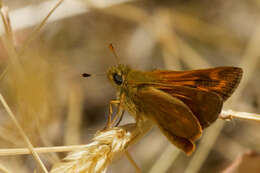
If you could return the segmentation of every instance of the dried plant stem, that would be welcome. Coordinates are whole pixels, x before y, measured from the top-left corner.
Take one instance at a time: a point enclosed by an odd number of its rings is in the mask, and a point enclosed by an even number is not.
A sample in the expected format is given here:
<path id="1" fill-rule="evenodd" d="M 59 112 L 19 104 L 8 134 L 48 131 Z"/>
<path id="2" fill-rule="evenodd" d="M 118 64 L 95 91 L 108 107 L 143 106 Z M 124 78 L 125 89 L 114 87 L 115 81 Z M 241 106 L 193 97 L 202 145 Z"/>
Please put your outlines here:
<path id="1" fill-rule="evenodd" d="M 23 45 L 21 49 L 18 53 L 15 47 L 14 40 L 13 32 L 12 27 L 10 23 L 9 13 L 8 11 L 8 7 L 2 6 L 2 0 L 1 3 L 1 8 L 0 12 L 1 16 L 4 26 L 5 32 L 7 36 L 7 42 L 6 47 L 7 45 L 7 50 L 11 58 L 11 62 L 16 65 L 19 65 L 15 67 L 18 68 L 16 67 L 20 67 L 19 59 L 18 58 L 24 53 L 26 49 L 36 36 L 42 28 L 47 21 L 51 15 L 61 4 L 64 0 L 59 0 L 59 1 L 51 10 L 48 14 L 34 30 L 31 34 L 27 39 Z M 7 65 L 7 66 L 4 70 L 0 76 L 0 80 L 4 77 L 7 72 L 9 68 L 9 65 Z"/>
<path id="2" fill-rule="evenodd" d="M 26 49 L 36 36 L 42 28 L 46 23 L 49 18 L 53 13 L 61 4 L 64 0 L 59 0 L 59 1 L 51 10 L 47 15 L 40 23 L 33 31 L 29 37 L 27 39 L 23 45 L 23 46 L 19 54 L 20 55 L 22 55 Z"/>
<path id="3" fill-rule="evenodd" d="M 64 144 L 67 145 L 72 145 L 79 144 L 80 142 L 80 130 L 82 119 L 82 105 L 81 103 L 83 102 L 82 92 L 81 88 L 77 85 L 72 85 L 70 90 L 69 93 L 69 106 L 66 123 L 65 128 Z"/>
<path id="4" fill-rule="evenodd" d="M 14 123 L 17 128 L 19 133 L 20 133 L 27 145 L 30 151 L 37 162 L 40 166 L 42 170 L 46 173 L 48 173 L 47 169 L 46 168 L 41 160 L 39 156 L 35 151 L 34 148 L 29 139 L 23 130 L 21 126 L 15 117 L 13 113 L 7 104 L 4 98 L 0 92 L 0 100 L 7 112 L 10 117 Z"/>
<path id="5" fill-rule="evenodd" d="M 167 147 L 160 156 L 157 161 L 153 165 L 149 171 L 149 173 L 154 173 L 163 172 L 161 173 L 167 172 L 167 171 L 172 165 L 177 158 L 181 152 L 180 150 L 176 148 L 170 143 L 169 143 Z"/>
<path id="6" fill-rule="evenodd" d="M 2 20 L 6 35 L 6 40 L 5 37 L 2 38 L 5 43 L 4 45 L 8 53 L 12 58 L 10 59 L 12 64 L 16 65 L 17 70 L 20 70 L 20 65 L 17 54 L 14 44 L 14 38 L 12 28 L 10 21 L 9 12 L 8 7 L 4 6 L 3 5 L 1 0 L 1 6 L 0 13 Z M 5 68 L 0 76 L 0 80 L 4 77 L 9 68 L 9 66 L 8 64 L 6 68 Z"/>
<path id="7" fill-rule="evenodd" d="M 178 36 L 177 38 L 180 45 L 180 50 L 182 53 L 183 54 L 182 59 L 189 67 L 194 68 L 201 67 L 205 68 L 210 67 L 210 65 L 207 61 L 203 59 L 201 55 L 195 50 L 186 42 L 181 38 Z M 193 58 L 190 58 L 191 57 Z"/>
<path id="8" fill-rule="evenodd" d="M 137 164 L 132 157 L 128 151 L 126 151 L 125 154 L 130 162 L 135 168 L 137 173 L 142 173 L 141 169 L 139 168 Z"/>
<path id="9" fill-rule="evenodd" d="M 10 171 L 5 168 L 0 167 L 0 172 L 3 173 L 10 173 Z"/>
<path id="10" fill-rule="evenodd" d="M 109 165 L 115 157 L 126 152 L 128 147 L 134 143 L 150 130 L 152 126 L 152 123 L 147 121 L 142 125 L 142 129 L 134 124 L 128 124 L 123 126 L 117 127 L 112 128 L 97 132 L 93 140 L 93 142 L 87 145 L 86 148 L 71 153 L 65 158 L 64 158 L 62 162 L 55 165 L 51 171 L 51 173 L 74 173 L 87 172 L 104 173 Z M 139 169 L 135 163 L 134 164 L 137 170 Z M 132 158 L 128 157 L 131 160 L 133 161 Z"/>
<path id="11" fill-rule="evenodd" d="M 239 112 L 231 110 L 223 110 L 220 115 L 219 118 L 225 120 L 230 120 L 234 118 L 245 120 L 249 120 L 253 121 L 260 122 L 260 116 L 259 114 L 251 113 L 243 112 Z"/>
<path id="12" fill-rule="evenodd" d="M 10 20 L 8 7 L 4 6 L 2 6 L 0 10 L 0 12 L 3 24 L 5 29 L 6 37 L 2 37 L 4 43 L 5 43 L 4 45 L 7 51 L 10 58 L 12 64 L 15 65 L 17 70 L 20 70 L 20 65 L 17 53 L 14 42 L 14 39 L 13 32 Z M 4 71 L 2 75 L 6 73 L 6 71 Z"/>
<path id="13" fill-rule="evenodd" d="M 105 170 L 109 163 L 113 159 L 112 155 L 119 153 L 125 153 L 127 157 L 138 173 L 141 173 L 141 169 L 140 169 L 127 151 L 128 146 L 142 136 L 151 128 L 151 124 L 148 123 L 148 125 L 144 126 L 145 128 L 141 130 L 133 124 L 129 124 L 124 126 L 107 130 L 101 132 L 97 132 L 93 142 L 89 144 L 85 145 L 58 146 L 56 147 L 46 147 L 32 148 L 35 153 L 63 152 L 76 151 L 66 157 L 64 162 L 62 162 L 51 171 L 54 173 L 58 172 L 61 169 L 72 169 L 67 172 L 73 171 L 77 172 L 76 166 L 82 166 L 76 164 L 91 164 L 96 163 L 94 167 L 91 167 L 93 170 L 103 158 L 103 155 L 99 156 L 100 153 L 95 151 L 94 154 L 92 150 L 95 150 L 99 148 L 105 147 L 107 152 L 110 157 L 105 157 L 106 159 L 103 164 L 106 162 L 105 166 L 103 165 L 102 170 Z M 159 170 L 165 172 L 166 172 L 169 166 L 178 156 L 179 150 L 173 149 L 172 146 L 169 146 L 162 155 L 156 165 L 149 172 L 158 172 L 158 168 L 165 168 Z M 226 120 L 231 118 L 229 117 L 235 118 L 251 120 L 258 122 L 260 115 L 249 113 L 230 110 L 227 111 L 223 110 L 220 115 L 220 118 Z M 14 149 L 0 149 L 0 156 L 20 155 L 27 154 L 31 154 L 32 150 L 25 148 L 18 148 Z M 4 105 L 9 114 L 13 114 L 3 99 L 3 98 L 0 94 L 0 99 Z M 115 145 L 116 150 L 112 151 L 108 148 L 106 148 L 110 145 Z M 203 145 L 207 145 L 209 149 L 214 144 L 214 140 L 210 144 L 208 142 Z M 215 126 L 219 126 L 222 127 L 223 122 L 217 122 Z M 88 160 L 87 157 L 97 157 L 96 159 Z M 73 170 L 70 166 L 73 165 Z M 76 160 L 74 157 L 77 155 Z M 215 128 L 211 129 L 215 131 Z M 164 163 L 163 165 L 157 165 Z M 209 140 L 203 140 L 206 141 L 211 141 Z M 83 159 L 84 163 L 81 162 Z M 171 156 L 174 155 L 174 157 Z M 167 160 L 167 162 L 164 161 Z"/>
<path id="14" fill-rule="evenodd" d="M 9 170 L 2 165 L 0 165 L 0 172 L 3 173 L 11 173 Z"/>
<path id="15" fill-rule="evenodd" d="M 60 152 L 68 152 L 76 150 L 84 149 L 89 145 L 71 145 L 69 146 L 64 146 L 46 147 L 40 147 L 34 148 L 34 151 L 38 153 L 43 153 Z M 11 149 L 0 149 L 0 156 L 4 156 L 21 155 L 26 155 L 31 154 L 31 151 L 27 148 L 13 148 Z"/>
<path id="16" fill-rule="evenodd" d="M 13 36 L 12 30 L 10 22 L 10 20 L 8 12 L 8 7 L 2 6 L 1 7 L 1 16 L 3 23 L 5 31 L 6 34 L 9 39 L 12 40 Z"/>
<path id="17" fill-rule="evenodd" d="M 172 28 L 176 29 L 176 25 L 175 24 L 171 18 L 171 15 L 172 11 L 169 11 L 165 9 L 161 9 L 163 10 L 158 10 L 157 14 L 154 18 L 156 19 L 150 25 L 152 26 L 148 26 L 147 30 L 150 30 L 157 38 L 158 42 L 162 45 L 163 49 L 164 49 L 168 50 L 170 54 L 171 53 L 174 58 L 178 57 L 182 57 L 182 58 L 188 66 L 193 68 L 200 67 L 208 67 L 210 66 L 208 62 L 203 59 L 199 54 L 198 52 L 197 52 L 175 33 Z M 153 26 L 157 26 L 157 28 L 155 27 L 151 27 Z M 189 58 L 192 57 L 194 58 Z"/>
<path id="18" fill-rule="evenodd" d="M 232 110 L 223 110 L 220 115 L 219 118 L 225 120 L 239 119 L 248 120 L 259 122 L 260 122 L 260 116 L 259 114 L 243 112 L 240 112 Z M 87 144 L 83 145 L 69 145 L 65 146 L 45 147 L 40 147 L 34 148 L 34 151 L 38 153 L 42 153 L 61 152 L 67 152 L 77 150 L 84 149 L 89 145 Z M 0 149 L 0 156 L 23 155 L 30 154 L 31 154 L 30 150 L 27 148 L 13 148 L 11 149 Z M 178 154 L 178 151 L 180 150 L 176 150 L 170 145 L 165 151 L 165 153 L 171 153 L 170 155 L 174 154 Z M 165 162 L 165 158 L 160 160 L 164 160 Z"/>

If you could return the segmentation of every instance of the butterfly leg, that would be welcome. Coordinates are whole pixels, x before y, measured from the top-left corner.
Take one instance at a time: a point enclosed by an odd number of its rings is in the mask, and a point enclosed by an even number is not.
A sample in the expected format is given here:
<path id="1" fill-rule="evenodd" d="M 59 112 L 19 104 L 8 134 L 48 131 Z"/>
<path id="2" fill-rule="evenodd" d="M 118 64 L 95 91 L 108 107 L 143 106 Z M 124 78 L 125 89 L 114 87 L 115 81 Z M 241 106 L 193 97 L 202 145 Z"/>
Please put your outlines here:
<path id="1" fill-rule="evenodd" d="M 124 115 L 125 110 L 123 110 L 120 115 L 120 116 L 119 120 L 115 126 L 115 127 L 119 127 L 118 126 L 122 120 Z"/>
<path id="2" fill-rule="evenodd" d="M 120 95 L 120 99 L 118 104 L 116 105 L 118 106 L 117 109 L 116 114 L 114 118 L 111 123 L 111 125 L 114 125 L 117 119 L 118 120 L 119 118 L 119 122 L 115 125 L 117 126 L 120 122 L 122 119 L 124 114 L 124 110 L 122 108 L 122 104 L 124 99 L 124 95 L 122 95 L 124 94 Z"/>
<path id="3" fill-rule="evenodd" d="M 113 105 L 117 105 L 121 103 L 120 102 L 119 100 L 111 100 L 109 104 L 109 113 L 106 125 L 104 129 L 109 129 L 112 125 L 113 124 L 111 120 L 112 119 L 113 109 Z"/>

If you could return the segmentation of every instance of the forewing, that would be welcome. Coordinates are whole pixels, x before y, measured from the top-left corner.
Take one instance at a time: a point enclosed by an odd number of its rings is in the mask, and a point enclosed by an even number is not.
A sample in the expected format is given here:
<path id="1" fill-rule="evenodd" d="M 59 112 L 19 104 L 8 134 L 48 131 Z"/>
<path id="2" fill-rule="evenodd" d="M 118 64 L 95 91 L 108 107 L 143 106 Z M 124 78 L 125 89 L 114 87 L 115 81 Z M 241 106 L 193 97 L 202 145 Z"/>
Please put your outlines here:
<path id="1" fill-rule="evenodd" d="M 156 78 L 157 82 L 160 83 L 173 86 L 182 86 L 199 89 L 204 91 L 213 92 L 219 95 L 225 101 L 234 91 L 238 85 L 242 76 L 242 69 L 237 67 L 216 67 L 218 68 L 213 68 L 200 70 L 182 71 L 164 71 L 158 70 L 150 72 L 149 74 L 155 78 Z"/>
<path id="2" fill-rule="evenodd" d="M 137 93 L 132 97 L 132 99 L 139 113 L 145 115 L 149 119 L 154 121 L 160 128 L 165 135 L 171 140 L 170 136 L 172 135 L 182 138 L 188 139 L 192 141 L 198 139 L 201 135 L 202 130 L 199 122 L 187 105 L 186 105 L 180 100 L 164 92 L 159 90 L 152 87 L 143 87 L 138 89 Z"/>

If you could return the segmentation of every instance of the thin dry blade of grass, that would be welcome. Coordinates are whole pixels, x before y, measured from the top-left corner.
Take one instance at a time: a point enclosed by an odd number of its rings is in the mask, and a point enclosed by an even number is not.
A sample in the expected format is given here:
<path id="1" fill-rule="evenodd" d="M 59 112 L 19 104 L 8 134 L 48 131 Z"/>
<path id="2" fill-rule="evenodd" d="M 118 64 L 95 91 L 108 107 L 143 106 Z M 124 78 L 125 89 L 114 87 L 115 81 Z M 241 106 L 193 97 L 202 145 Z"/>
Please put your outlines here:
<path id="1" fill-rule="evenodd" d="M 1 5 L 1 17 L 3 22 L 6 35 L 11 39 L 9 40 L 13 40 L 12 37 L 13 39 L 13 34 L 10 22 L 10 20 L 8 12 L 8 10 L 9 12 L 8 7 L 4 6 Z"/>
<path id="2" fill-rule="evenodd" d="M 125 154 L 130 162 L 135 168 L 137 173 L 142 173 L 141 169 L 139 168 L 137 164 L 132 157 L 128 151 L 125 151 Z"/>
<path id="3" fill-rule="evenodd" d="M 7 104 L 4 98 L 0 92 L 0 100 L 7 112 L 10 117 L 17 128 L 19 133 L 20 133 L 27 145 L 30 150 L 30 151 L 37 162 L 41 168 L 45 173 L 48 173 L 48 171 L 41 160 L 39 156 L 34 150 L 34 148 L 29 139 L 23 130 L 21 126 L 15 117 L 13 113 Z"/>
<path id="4" fill-rule="evenodd" d="M 26 80 L 26 75 L 25 77 L 24 69 L 20 64 L 20 55 L 18 55 L 18 52 L 15 43 L 15 39 L 12 28 L 9 16 L 9 12 L 8 7 L 4 6 L 1 6 L 1 10 L 0 12 L 6 34 L 2 36 L 3 43 L 9 57 L 10 62 L 4 70 L 2 74 L 1 75 L 1 79 L 5 76 L 8 70 L 11 67 L 13 73 L 15 70 L 15 74 L 19 74 L 20 75 L 19 79 L 23 79 L 22 78 Z M 37 153 L 34 151 L 32 143 L 27 136 L 22 127 L 19 123 L 10 109 L 2 95 L 1 95 L 0 99 L 15 125 L 21 135 L 23 139 L 26 143 L 31 153 L 42 170 L 46 173 L 48 172 Z M 54 11 L 57 7 L 58 5 L 53 9 L 51 11 L 38 27 L 35 30 L 32 35 L 34 37 L 28 37 L 28 40 L 31 41 L 36 35 L 38 33 L 49 17 Z M 23 45 L 21 50 L 25 50 L 25 45 Z M 19 142 L 15 142 L 16 145 Z M 28 45 L 30 42 L 28 42 L 27 47 Z"/>
<path id="5" fill-rule="evenodd" d="M 73 85 L 69 88 L 71 88 L 69 92 L 69 106 L 66 124 L 65 127 L 65 131 L 64 144 L 66 145 L 70 145 L 79 144 L 80 142 L 80 134 L 81 136 L 80 129 L 82 121 L 82 109 L 83 111 L 82 104 L 81 105 L 83 99 L 81 94 L 83 89 L 76 85 Z"/>
<path id="6" fill-rule="evenodd" d="M 0 165 L 0 172 L 5 173 L 11 173 L 9 170 L 2 165 Z"/>
<path id="7" fill-rule="evenodd" d="M 9 10 L 7 6 L 1 6 L 0 12 L 1 16 L 5 31 L 5 36 L 2 36 L 1 38 L 4 43 L 5 48 L 8 53 L 10 62 L 12 63 L 12 65 L 16 66 L 17 70 L 21 71 L 20 63 L 18 57 L 18 56 L 15 45 L 14 39 L 13 32 L 10 20 L 9 14 Z M 1 78 L 3 77 L 6 72 L 6 70 L 3 70 L 5 71 L 1 74 Z"/>
<path id="8" fill-rule="evenodd" d="M 64 0 L 59 0 L 58 2 L 50 11 L 46 16 L 38 25 L 32 32 L 31 34 L 24 43 L 22 48 L 19 53 L 20 57 L 23 54 L 30 44 L 35 38 L 40 31 L 47 22 L 47 21 L 57 8 L 61 5 Z"/>
<path id="9" fill-rule="evenodd" d="M 47 15 L 33 31 L 31 34 L 24 43 L 21 48 L 20 51 L 17 51 L 14 45 L 15 45 L 15 41 L 14 39 L 12 27 L 10 21 L 8 9 L 8 7 L 4 6 L 2 6 L 2 1 L 1 4 L 1 10 L 0 12 L 4 26 L 6 35 L 7 35 L 6 43 L 5 45 L 9 55 L 11 57 L 10 59 L 16 68 L 20 67 L 19 57 L 23 55 L 23 54 L 29 46 L 31 42 L 32 42 L 43 27 L 47 22 L 47 21 L 57 8 L 61 5 L 64 0 L 59 0 L 59 1 L 50 11 Z M 7 66 L 4 70 L 0 76 L 0 79 L 2 79 L 6 74 L 9 68 L 9 65 L 7 65 Z M 19 68 L 20 72 L 22 70 Z"/>
<path id="10" fill-rule="evenodd" d="M 181 152 L 181 151 L 176 148 L 170 143 L 169 143 L 167 147 L 160 156 L 157 160 L 153 165 L 149 171 L 149 173 L 168 172 L 167 171 L 172 165 L 177 158 Z"/>
<path id="11" fill-rule="evenodd" d="M 88 145 L 88 144 L 84 145 L 76 145 L 64 146 L 46 147 L 35 147 L 34 150 L 38 153 L 43 153 L 60 152 L 68 152 L 78 150 L 84 149 L 89 146 Z M 22 155 L 26 155 L 31 154 L 30 150 L 27 148 L 13 148 L 11 149 L 0 149 L 0 156 L 7 156 Z"/>

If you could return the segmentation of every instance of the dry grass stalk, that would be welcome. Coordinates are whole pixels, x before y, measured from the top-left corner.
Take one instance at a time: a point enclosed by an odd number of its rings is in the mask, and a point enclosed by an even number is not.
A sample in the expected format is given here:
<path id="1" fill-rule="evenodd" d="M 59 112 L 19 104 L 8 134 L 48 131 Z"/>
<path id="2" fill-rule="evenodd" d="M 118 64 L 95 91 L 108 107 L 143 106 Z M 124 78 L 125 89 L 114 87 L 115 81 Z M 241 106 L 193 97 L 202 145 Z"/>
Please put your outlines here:
<path id="1" fill-rule="evenodd" d="M 126 152 L 128 146 L 138 135 L 142 134 L 139 129 L 133 125 L 128 125 L 127 129 L 124 127 L 115 127 L 111 129 L 104 131 L 97 132 L 96 136 L 94 138 L 92 143 L 86 145 L 86 148 L 71 153 L 66 157 L 64 158 L 63 162 L 58 164 L 52 169 L 51 173 L 67 173 L 74 172 L 72 173 L 83 172 L 105 172 L 108 166 L 116 155 Z M 221 116 L 233 113 L 232 114 L 234 118 L 240 118 L 242 114 L 246 114 L 248 119 L 253 120 L 252 117 L 253 114 L 247 113 L 243 113 L 230 110 L 228 111 L 222 111 Z"/>
<path id="2" fill-rule="evenodd" d="M 125 154 L 128 159 L 130 162 L 135 168 L 137 173 L 142 173 L 141 169 L 140 169 L 132 157 L 128 151 L 125 151 Z"/>
<path id="3" fill-rule="evenodd" d="M 23 46 L 20 52 L 20 55 L 22 55 L 26 49 L 27 49 L 30 44 L 34 39 L 43 27 L 47 22 L 47 21 L 49 18 L 60 5 L 61 5 L 64 0 L 59 0 L 57 4 L 53 7 L 47 15 L 40 23 L 32 32 L 31 34 L 27 39 L 23 45 Z"/>
<path id="4" fill-rule="evenodd" d="M 177 159 L 181 152 L 180 150 L 176 148 L 170 143 L 169 143 L 167 147 L 156 161 L 150 169 L 149 172 L 150 173 L 167 172 L 167 171 L 172 165 L 176 159 Z"/>
<path id="5" fill-rule="evenodd" d="M 134 124 L 128 124 L 123 126 L 111 128 L 112 129 L 97 132 L 94 138 L 92 143 L 88 144 L 84 150 L 83 149 L 78 151 L 73 152 L 69 154 L 64 158 L 62 162 L 55 165 L 51 171 L 51 173 L 81 173 L 85 172 L 92 173 L 101 173 L 105 172 L 108 166 L 115 157 L 120 154 L 125 153 L 128 147 L 135 142 L 141 137 L 148 131 L 149 131 L 152 126 L 151 122 L 146 122 L 141 129 Z"/>
<path id="6" fill-rule="evenodd" d="M 21 76 L 20 77 L 24 78 L 26 77 L 22 75 L 24 71 L 23 71 L 22 67 L 19 62 L 20 60 L 20 56 L 19 56 L 15 45 L 13 33 L 10 20 L 9 15 L 8 7 L 2 5 L 2 1 L 1 3 L 1 8 L 0 12 L 4 26 L 6 35 L 3 40 L 5 44 L 4 45 L 8 53 L 9 59 L 11 63 L 10 66 L 15 68 L 16 74 L 20 74 Z M 31 141 L 29 139 L 22 127 L 22 126 L 18 121 L 9 107 L 6 102 L 2 95 L 0 93 L 0 99 L 9 116 L 10 116 L 18 131 L 27 145 L 27 146 L 34 158 L 36 160 L 43 172 L 48 173 L 48 171 L 42 162 L 40 158 L 36 152 L 35 151 Z M 46 17 L 39 26 L 35 30 L 31 36 L 35 36 L 46 22 L 49 17 L 54 11 L 61 3 L 64 0 L 60 0 L 60 3 L 57 4 Z M 29 40 L 27 44 L 23 45 L 21 51 L 25 50 L 26 46 L 24 45 L 28 45 L 34 37 L 29 37 L 28 40 Z M 1 76 L 1 78 L 5 75 L 8 69 L 9 65 L 9 63 Z"/>
<path id="7" fill-rule="evenodd" d="M 13 64 L 16 68 L 17 70 L 18 66 L 20 71 L 21 69 L 20 70 L 19 56 L 20 58 L 29 46 L 31 42 L 32 42 L 43 27 L 47 22 L 47 21 L 57 8 L 61 5 L 64 0 L 59 0 L 59 1 L 50 11 L 47 15 L 33 31 L 31 34 L 24 43 L 21 48 L 19 52 L 17 50 L 15 47 L 15 39 L 10 21 L 8 7 L 2 5 L 2 0 L 1 3 L 1 8 L 0 12 L 1 16 L 4 26 L 7 39 L 5 39 L 6 44 L 5 45 L 9 55 L 11 57 L 10 59 Z M 7 65 L 3 72 L 0 76 L 0 80 L 1 79 L 4 77 L 7 72 L 9 68 L 9 65 Z"/>
<path id="8" fill-rule="evenodd" d="M 17 53 L 14 40 L 13 32 L 9 15 L 9 10 L 7 6 L 1 6 L 0 12 L 6 35 L 1 38 L 4 44 L 5 48 L 8 53 L 10 61 L 12 64 L 12 65 L 16 66 L 17 70 L 20 70 L 20 64 L 19 62 Z M 2 75 L 6 73 L 6 70 L 5 70 Z"/>
<path id="9" fill-rule="evenodd" d="M 121 153 L 126 153 L 128 146 L 144 135 L 153 126 L 149 123 L 144 125 L 144 129 L 141 130 L 134 125 L 136 124 L 129 124 L 124 126 L 111 128 L 112 129 L 102 131 L 98 131 L 95 136 L 92 143 L 85 145 L 54 147 L 33 148 L 34 151 L 38 153 L 56 152 L 60 152 L 76 150 L 63 159 L 63 162 L 59 163 L 52 168 L 51 173 L 67 173 L 74 172 L 72 173 L 83 172 L 105 172 L 107 168 L 115 156 Z M 226 117 L 231 114 L 233 118 L 238 118 L 243 117 L 240 115 L 247 115 L 242 119 L 254 120 L 255 114 L 248 113 L 242 112 L 238 112 L 230 110 L 226 111 L 222 111 L 220 118 L 225 119 L 230 119 Z M 30 150 L 26 149 L 0 149 L 0 155 L 8 155 L 31 154 Z M 138 166 L 134 167 L 138 170 Z M 134 161 L 132 165 L 135 165 Z M 259 119 L 255 120 L 259 121 Z"/>
<path id="10" fill-rule="evenodd" d="M 63 152 L 69 152 L 71 151 L 82 150 L 89 146 L 87 145 L 71 145 L 69 146 L 64 146 L 46 147 L 35 147 L 34 150 L 38 153 L 46 153 Z M 0 156 L 12 156 L 17 155 L 15 156 L 22 155 L 26 155 L 31 154 L 30 150 L 27 148 L 13 148 L 9 149 L 9 148 L 7 149 L 0 149 Z"/>
<path id="11" fill-rule="evenodd" d="M 0 165 L 0 172 L 3 173 L 11 173 L 7 168 L 2 165 Z"/>
<path id="12" fill-rule="evenodd" d="M 40 166 L 42 170 L 46 173 L 48 173 L 47 169 L 46 168 L 41 160 L 39 156 L 34 150 L 33 146 L 30 141 L 26 134 L 23 130 L 21 126 L 15 117 L 13 113 L 7 104 L 3 96 L 2 95 L 1 93 L 0 95 L 0 100 L 4 107 L 8 113 L 13 122 L 17 128 L 19 133 L 20 133 L 27 145 L 30 150 L 30 151 L 37 162 Z"/>
<path id="13" fill-rule="evenodd" d="M 3 173 L 12 173 L 10 171 L 3 167 L 2 169 L 0 166 L 0 171 Z"/>
<path id="14" fill-rule="evenodd" d="M 253 121 L 260 122 L 260 116 L 259 114 L 251 113 L 243 112 L 239 112 L 231 110 L 223 110 L 220 115 L 219 118 L 222 119 L 226 120 L 230 120 L 234 118 L 238 119 L 249 120 Z"/>
<path id="15" fill-rule="evenodd" d="M 65 127 L 64 145 L 72 145 L 79 144 L 80 142 L 80 134 L 82 119 L 82 112 L 83 108 L 81 103 L 83 102 L 82 92 L 82 88 L 79 86 L 77 85 L 73 85 L 69 88 L 71 88 L 69 92 L 69 105 L 67 119 Z"/>
<path id="16" fill-rule="evenodd" d="M 13 35 L 12 28 L 10 23 L 10 19 L 8 11 L 10 11 L 7 9 L 9 8 L 5 6 L 1 6 L 1 14 L 0 12 L 1 16 L 4 26 L 5 32 L 7 36 L 9 39 L 9 40 L 13 40 L 12 37 L 13 39 Z"/>

